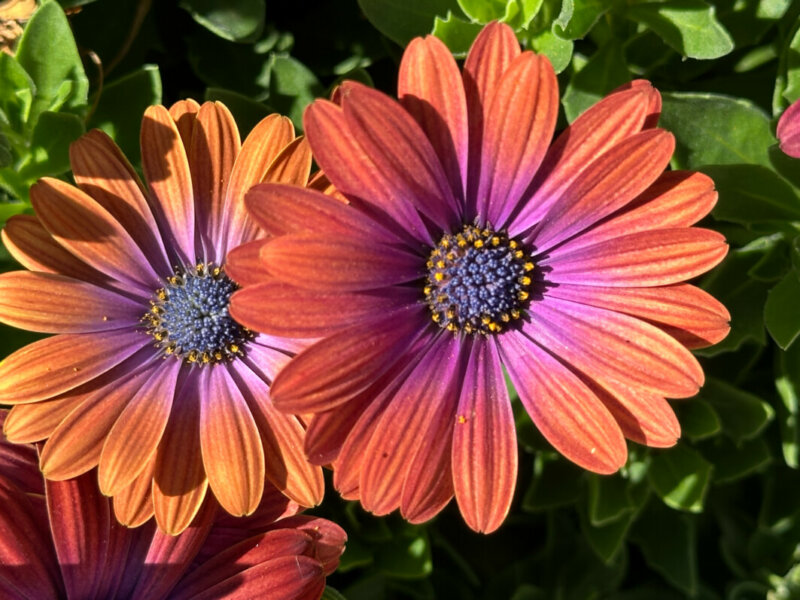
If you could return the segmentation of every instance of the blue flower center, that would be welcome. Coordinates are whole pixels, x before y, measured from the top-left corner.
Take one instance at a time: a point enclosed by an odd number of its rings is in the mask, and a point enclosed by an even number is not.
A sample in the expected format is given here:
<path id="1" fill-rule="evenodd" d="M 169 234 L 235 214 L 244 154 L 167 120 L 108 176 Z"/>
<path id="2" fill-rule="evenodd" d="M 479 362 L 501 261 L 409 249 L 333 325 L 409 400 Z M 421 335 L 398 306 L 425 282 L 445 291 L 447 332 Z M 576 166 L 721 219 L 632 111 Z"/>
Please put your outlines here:
<path id="1" fill-rule="evenodd" d="M 467 225 L 458 234 L 445 234 L 433 250 L 427 263 L 428 273 L 424 290 L 426 301 L 430 309 L 432 320 L 441 327 L 456 332 L 489 334 L 501 332 L 507 324 L 520 317 L 530 293 L 531 278 L 528 274 L 535 268 L 533 263 L 516 240 L 511 239 L 504 233 Z"/>
<path id="2" fill-rule="evenodd" d="M 230 297 L 239 287 L 223 273 L 221 268 L 212 264 L 199 264 L 193 269 L 178 269 L 173 277 L 168 278 L 164 287 L 156 291 L 150 303 L 152 308 L 143 318 L 149 334 L 156 340 L 156 347 L 162 349 L 165 355 L 172 355 L 188 363 L 213 364 L 231 359 L 242 354 L 244 345 L 251 336 L 250 332 L 231 318 L 228 311 Z"/>

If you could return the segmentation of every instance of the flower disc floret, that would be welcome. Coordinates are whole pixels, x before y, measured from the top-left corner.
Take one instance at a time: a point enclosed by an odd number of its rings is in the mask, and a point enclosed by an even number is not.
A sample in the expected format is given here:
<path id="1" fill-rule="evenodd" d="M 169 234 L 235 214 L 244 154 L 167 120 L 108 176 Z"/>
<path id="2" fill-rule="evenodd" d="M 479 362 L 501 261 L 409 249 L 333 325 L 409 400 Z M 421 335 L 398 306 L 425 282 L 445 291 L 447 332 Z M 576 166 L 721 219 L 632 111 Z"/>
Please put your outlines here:
<path id="1" fill-rule="evenodd" d="M 500 332 L 505 325 L 519 318 L 530 295 L 531 273 L 535 266 L 517 241 L 509 238 L 505 232 L 495 232 L 488 228 L 466 225 L 460 233 L 444 235 L 432 251 L 427 264 L 428 273 L 424 290 L 426 301 L 430 309 L 432 320 L 440 326 L 454 332 L 490 334 Z"/>
<path id="2" fill-rule="evenodd" d="M 250 336 L 250 332 L 231 318 L 228 311 L 230 297 L 239 287 L 226 276 L 221 268 L 211 263 L 205 264 L 200 263 L 193 269 L 176 269 L 175 275 L 169 278 L 164 287 L 156 291 L 152 300 L 150 310 L 144 317 L 148 333 L 154 337 L 157 346 L 167 355 L 172 355 L 188 363 L 212 364 L 228 360 L 242 353 L 244 345 Z"/>

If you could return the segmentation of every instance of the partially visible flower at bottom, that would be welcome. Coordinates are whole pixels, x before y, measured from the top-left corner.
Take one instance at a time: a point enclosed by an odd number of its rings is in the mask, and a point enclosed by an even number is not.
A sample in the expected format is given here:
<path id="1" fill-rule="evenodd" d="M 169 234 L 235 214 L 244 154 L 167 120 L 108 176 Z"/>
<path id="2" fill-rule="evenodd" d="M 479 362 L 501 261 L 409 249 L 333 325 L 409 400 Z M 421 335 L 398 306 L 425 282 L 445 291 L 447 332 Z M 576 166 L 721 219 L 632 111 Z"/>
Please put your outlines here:
<path id="1" fill-rule="evenodd" d="M 159 531 L 153 521 L 137 529 L 128 529 L 115 521 L 110 500 L 99 493 L 93 471 L 71 480 L 55 482 L 43 480 L 38 465 L 36 449 L 31 445 L 12 445 L 0 436 L 0 561 L 0 597 L 7 600 L 89 599 L 120 600 L 237 599 L 261 597 L 273 600 L 312 600 L 320 598 L 325 588 L 325 577 L 337 568 L 347 535 L 338 525 L 321 518 L 296 514 L 300 507 L 269 486 L 258 509 L 248 518 L 234 518 L 218 509 L 213 499 L 206 502 L 191 525 L 180 536 L 170 536 Z M 0 411 L 1 426 L 8 411 Z"/>
<path id="2" fill-rule="evenodd" d="M 800 99 L 788 107 L 779 119 L 777 127 L 777 136 L 780 142 L 780 147 L 783 152 L 788 155 L 795 158 L 800 158 Z"/>

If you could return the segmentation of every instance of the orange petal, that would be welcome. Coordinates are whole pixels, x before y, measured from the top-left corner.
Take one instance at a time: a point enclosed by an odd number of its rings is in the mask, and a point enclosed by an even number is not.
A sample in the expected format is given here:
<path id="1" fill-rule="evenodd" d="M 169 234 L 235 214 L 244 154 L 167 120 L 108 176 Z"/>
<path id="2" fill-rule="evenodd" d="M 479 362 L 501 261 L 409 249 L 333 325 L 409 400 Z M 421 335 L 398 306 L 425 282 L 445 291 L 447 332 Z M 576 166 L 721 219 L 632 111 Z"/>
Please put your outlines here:
<path id="1" fill-rule="evenodd" d="M 272 279 L 260 258 L 260 251 L 266 240 L 255 240 L 238 246 L 228 253 L 226 258 L 225 269 L 226 274 L 241 286 L 247 286 L 265 282 Z"/>
<path id="2" fill-rule="evenodd" d="M 153 478 L 155 471 L 155 456 L 153 456 L 136 478 L 113 498 L 113 507 L 116 518 L 122 524 L 130 528 L 138 527 L 150 519 L 154 513 L 152 496 Z"/>
<path id="3" fill-rule="evenodd" d="M 200 439 L 203 461 L 211 489 L 222 507 L 233 516 L 242 516 L 252 513 L 257 507 L 262 497 L 265 474 L 264 452 L 257 426 L 244 398 L 225 367 L 207 369 L 208 376 L 201 379 L 206 387 L 206 395 L 201 404 L 200 421 Z"/>
<path id="4" fill-rule="evenodd" d="M 40 441 L 50 437 L 56 428 L 70 412 L 80 405 L 88 396 L 92 392 L 82 393 L 69 392 L 53 399 L 29 404 L 15 405 L 8 414 L 4 424 L 3 431 L 9 441 L 16 443 L 30 443 Z"/>
<path id="5" fill-rule="evenodd" d="M 184 147 L 188 149 L 191 143 L 192 134 L 195 120 L 201 105 L 192 99 L 185 99 L 177 102 L 170 106 L 169 113 L 175 123 L 181 138 Z"/>
<path id="6" fill-rule="evenodd" d="M 157 201 L 156 216 L 160 218 L 165 228 L 165 240 L 172 250 L 179 253 L 179 258 L 186 264 L 193 264 L 195 260 L 195 214 L 194 197 L 186 150 L 182 141 L 176 125 L 171 116 L 163 106 L 150 106 L 145 112 L 142 123 L 141 132 L 142 165 L 149 188 Z"/>
<path id="7" fill-rule="evenodd" d="M 301 136 L 286 146 L 270 165 L 262 181 L 266 182 L 283 183 L 291 185 L 305 186 L 308 181 L 312 165 L 312 156 L 310 147 L 305 137 Z"/>

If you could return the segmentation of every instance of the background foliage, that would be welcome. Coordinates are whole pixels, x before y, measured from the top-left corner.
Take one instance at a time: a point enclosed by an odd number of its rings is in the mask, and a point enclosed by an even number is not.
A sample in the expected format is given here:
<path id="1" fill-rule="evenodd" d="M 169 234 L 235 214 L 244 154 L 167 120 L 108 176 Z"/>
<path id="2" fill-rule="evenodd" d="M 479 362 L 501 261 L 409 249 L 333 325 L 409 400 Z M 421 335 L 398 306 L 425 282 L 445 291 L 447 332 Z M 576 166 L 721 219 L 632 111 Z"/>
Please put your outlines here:
<path id="1" fill-rule="evenodd" d="M 559 73 L 562 102 L 559 129 L 610 90 L 633 78 L 647 77 L 664 93 L 662 124 L 678 138 L 673 168 L 698 169 L 715 178 L 720 201 L 705 225 L 725 233 L 733 248 L 725 262 L 702 282 L 733 314 L 732 332 L 722 344 L 700 352 L 709 381 L 696 399 L 674 402 L 685 435 L 673 450 L 648 450 L 631 444 L 629 464 L 614 477 L 587 474 L 556 455 L 519 409 L 520 475 L 511 516 L 496 534 L 481 537 L 466 530 L 454 505 L 424 527 L 405 524 L 396 514 L 378 520 L 330 492 L 318 512 L 347 528 L 350 538 L 340 571 L 329 579 L 328 599 L 454 598 L 526 600 L 608 598 L 616 600 L 800 598 L 800 305 L 800 163 L 780 153 L 774 135 L 775 120 L 800 93 L 800 5 L 789 0 L 324 0 L 160 0 L 49 0 L 26 22 L 14 54 L 0 52 L 0 225 L 12 214 L 29 211 L 27 189 L 41 175 L 69 177 L 68 144 L 89 128 L 99 127 L 114 137 L 135 164 L 139 162 L 138 129 L 144 107 L 185 97 L 222 100 L 232 109 L 243 133 L 270 111 L 284 112 L 300 130 L 302 109 L 315 97 L 326 95 L 341 78 L 354 78 L 393 94 L 402 45 L 415 36 L 434 32 L 461 58 L 483 24 L 494 19 L 510 23 L 524 46 L 548 55 Z M 0 326 L 0 358 L 30 341 L 35 336 Z M 5 250 L 0 247 L 0 270 L 17 268 Z M 20 0 L 0 2 L 3 19 Z"/>

